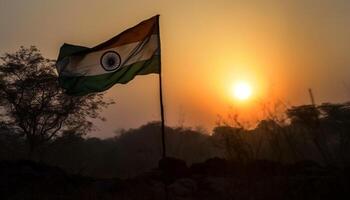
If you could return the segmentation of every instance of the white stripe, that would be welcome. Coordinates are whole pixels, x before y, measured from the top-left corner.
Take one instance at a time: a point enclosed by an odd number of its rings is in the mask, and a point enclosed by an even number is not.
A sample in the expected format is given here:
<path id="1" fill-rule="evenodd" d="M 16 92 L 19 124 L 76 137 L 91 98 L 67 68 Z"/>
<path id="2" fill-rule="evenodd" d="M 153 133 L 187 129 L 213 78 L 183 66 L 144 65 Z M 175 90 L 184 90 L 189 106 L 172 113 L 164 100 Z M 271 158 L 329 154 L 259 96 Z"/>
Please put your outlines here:
<path id="1" fill-rule="evenodd" d="M 140 43 L 144 41 L 140 41 L 109 49 L 98 51 L 92 52 L 82 56 L 73 56 L 69 57 L 69 64 L 63 68 L 62 62 L 57 63 L 61 75 L 70 76 L 90 76 L 97 75 L 114 72 L 115 71 L 108 71 L 104 70 L 100 63 L 100 59 L 103 54 L 108 51 L 115 51 L 120 55 L 121 59 L 121 67 L 127 66 L 136 62 L 142 61 L 150 59 L 155 52 L 158 48 L 158 35 L 152 34 L 148 42 L 136 55 L 130 56 L 130 55 Z"/>

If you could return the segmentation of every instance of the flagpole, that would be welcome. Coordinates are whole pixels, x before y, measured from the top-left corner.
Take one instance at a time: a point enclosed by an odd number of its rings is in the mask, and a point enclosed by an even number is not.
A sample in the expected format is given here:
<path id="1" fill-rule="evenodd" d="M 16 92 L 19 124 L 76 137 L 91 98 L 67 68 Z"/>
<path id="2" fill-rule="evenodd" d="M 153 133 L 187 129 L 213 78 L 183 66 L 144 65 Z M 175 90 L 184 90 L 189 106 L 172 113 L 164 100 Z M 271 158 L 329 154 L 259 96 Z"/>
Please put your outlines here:
<path id="1" fill-rule="evenodd" d="M 163 101 L 162 84 L 162 72 L 161 55 L 161 44 L 160 37 L 159 22 L 159 18 L 160 16 L 158 14 L 157 19 L 157 26 L 159 37 L 158 35 L 159 53 L 159 87 L 160 103 L 161 121 L 161 127 L 162 145 L 162 157 L 164 158 L 166 157 L 166 153 L 165 136 L 165 130 L 164 113 Z"/>

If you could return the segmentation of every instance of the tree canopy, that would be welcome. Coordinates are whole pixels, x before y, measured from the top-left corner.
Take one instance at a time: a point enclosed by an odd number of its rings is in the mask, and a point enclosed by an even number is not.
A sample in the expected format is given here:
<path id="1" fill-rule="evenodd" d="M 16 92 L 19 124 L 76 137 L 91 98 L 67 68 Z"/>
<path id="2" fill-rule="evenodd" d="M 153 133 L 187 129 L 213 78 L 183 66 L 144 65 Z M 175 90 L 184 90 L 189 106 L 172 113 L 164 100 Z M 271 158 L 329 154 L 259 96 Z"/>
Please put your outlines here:
<path id="1" fill-rule="evenodd" d="M 104 119 L 99 115 L 99 111 L 113 102 L 104 100 L 102 93 L 96 93 L 83 96 L 72 96 L 66 95 L 64 91 L 58 84 L 58 78 L 55 67 L 55 61 L 50 59 L 44 58 L 40 52 L 34 45 L 28 48 L 22 47 L 17 51 L 13 53 L 6 53 L 0 57 L 1 61 L 0 66 L 0 105 L 1 113 L 0 117 L 3 127 L 11 128 L 12 133 L 25 138 L 29 146 L 31 152 L 37 147 L 67 131 L 73 132 L 79 134 L 83 134 L 92 129 L 93 125 L 89 119 L 96 118 Z"/>

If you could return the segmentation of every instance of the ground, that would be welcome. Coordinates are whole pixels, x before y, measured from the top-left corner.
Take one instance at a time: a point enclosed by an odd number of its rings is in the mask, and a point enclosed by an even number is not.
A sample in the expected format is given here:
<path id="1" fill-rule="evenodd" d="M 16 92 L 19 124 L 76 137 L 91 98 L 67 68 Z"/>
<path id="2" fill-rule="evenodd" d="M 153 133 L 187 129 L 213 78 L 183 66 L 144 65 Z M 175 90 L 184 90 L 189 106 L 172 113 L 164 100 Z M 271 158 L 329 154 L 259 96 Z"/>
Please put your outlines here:
<path id="1" fill-rule="evenodd" d="M 22 200 L 29 199 L 48 199 L 52 200 L 59 199 L 96 199 L 100 200 L 119 199 L 141 199 L 145 200 L 170 199 L 188 200 L 193 199 L 209 200 L 226 199 L 308 199 L 345 199 L 350 197 L 350 172 L 349 168 L 324 167 L 312 161 L 304 161 L 288 165 L 266 160 L 259 160 L 243 164 L 218 158 L 209 159 L 205 162 L 194 164 L 188 167 L 184 161 L 172 158 L 161 159 L 158 167 L 148 172 L 129 179 L 112 178 L 108 179 L 101 179 L 69 174 L 58 168 L 31 161 L 0 161 L 0 189 L 1 199 L 18 199 Z"/>

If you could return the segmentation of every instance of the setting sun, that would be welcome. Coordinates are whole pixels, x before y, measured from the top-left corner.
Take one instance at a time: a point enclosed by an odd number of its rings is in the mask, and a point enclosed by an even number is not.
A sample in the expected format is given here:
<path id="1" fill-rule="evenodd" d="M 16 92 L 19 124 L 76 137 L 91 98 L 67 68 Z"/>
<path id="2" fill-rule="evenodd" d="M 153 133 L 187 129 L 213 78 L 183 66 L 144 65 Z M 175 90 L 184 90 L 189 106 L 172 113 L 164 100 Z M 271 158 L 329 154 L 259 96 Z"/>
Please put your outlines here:
<path id="1" fill-rule="evenodd" d="M 235 84 L 234 83 L 233 89 L 233 93 L 234 97 L 240 100 L 245 100 L 249 98 L 251 96 L 252 92 L 251 86 L 248 83 L 244 82 L 239 82 Z"/>

